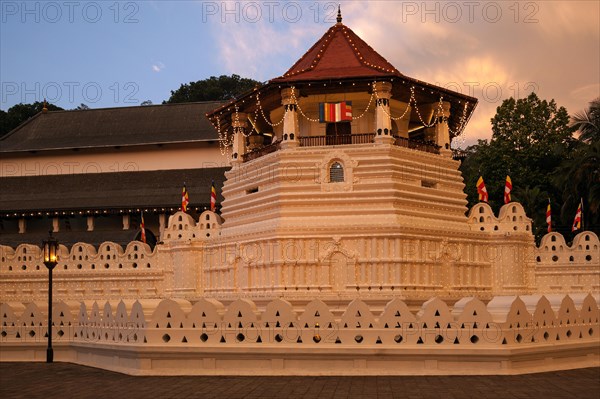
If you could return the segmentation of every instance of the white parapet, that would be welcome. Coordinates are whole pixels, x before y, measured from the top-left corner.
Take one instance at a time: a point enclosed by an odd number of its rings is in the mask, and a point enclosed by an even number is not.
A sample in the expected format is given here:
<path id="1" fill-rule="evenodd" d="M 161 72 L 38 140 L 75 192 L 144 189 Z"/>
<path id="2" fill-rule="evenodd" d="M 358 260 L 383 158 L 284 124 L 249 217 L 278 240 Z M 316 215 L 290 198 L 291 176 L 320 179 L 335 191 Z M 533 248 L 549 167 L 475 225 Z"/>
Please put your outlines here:
<path id="1" fill-rule="evenodd" d="M 551 306 L 560 298 L 553 296 L 551 301 L 544 296 L 510 297 L 494 297 L 487 306 L 477 298 L 465 297 L 451 307 L 438 298 L 430 298 L 415 315 L 399 298 L 389 301 L 382 311 L 376 311 L 358 298 L 343 307 L 338 302 L 331 306 L 318 299 L 296 308 L 286 300 L 274 299 L 259 308 L 253 301 L 241 298 L 225 305 L 215 299 L 203 298 L 193 304 L 185 300 L 162 300 L 81 302 L 78 310 L 75 303 L 58 302 L 53 305 L 54 320 L 53 333 L 56 359 L 133 374 L 152 375 L 180 374 L 193 375 L 391 375 L 414 374 L 512 374 L 594 366 L 600 366 L 600 333 L 598 296 L 576 294 L 577 302 L 563 294 L 557 313 Z M 2 303 L 0 307 L 0 361 L 41 361 L 45 350 L 47 327 L 47 316 L 43 303 L 16 304 Z"/>

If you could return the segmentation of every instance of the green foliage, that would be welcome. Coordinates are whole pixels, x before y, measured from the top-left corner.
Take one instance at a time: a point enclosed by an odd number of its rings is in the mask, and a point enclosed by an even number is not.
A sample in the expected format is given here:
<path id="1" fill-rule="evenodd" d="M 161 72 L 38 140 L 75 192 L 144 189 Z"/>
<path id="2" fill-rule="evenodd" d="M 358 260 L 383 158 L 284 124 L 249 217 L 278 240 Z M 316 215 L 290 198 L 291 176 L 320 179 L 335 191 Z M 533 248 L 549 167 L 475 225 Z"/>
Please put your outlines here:
<path id="1" fill-rule="evenodd" d="M 562 193 L 563 205 L 561 209 L 561 218 L 568 221 L 570 215 L 574 214 L 582 197 L 584 201 L 584 216 L 587 216 L 587 220 L 584 220 L 584 225 L 597 227 L 600 223 L 600 140 L 588 143 L 581 141 L 570 157 L 565 159 L 557 169 L 554 175 L 553 180 L 557 188 L 562 188 Z"/>
<path id="2" fill-rule="evenodd" d="M 572 116 L 571 125 L 578 130 L 580 133 L 579 139 L 584 142 L 587 143 L 600 141 L 600 97 L 589 103 L 589 109 L 576 113 Z"/>
<path id="3" fill-rule="evenodd" d="M 32 104 L 17 104 L 8 109 L 8 111 L 4 111 L 0 110 L 0 137 L 2 137 L 28 119 L 42 111 L 44 104 L 43 102 L 36 102 Z M 50 104 L 46 104 L 49 111 L 64 110 L 61 108 Z"/>
<path id="4" fill-rule="evenodd" d="M 212 76 L 210 78 L 186 84 L 182 84 L 179 89 L 172 91 L 169 99 L 163 103 L 176 103 L 206 101 L 213 101 L 230 100 L 255 87 L 261 83 L 251 79 L 243 78 L 234 74 L 230 76 L 222 75 L 218 77 Z"/>
<path id="5" fill-rule="evenodd" d="M 493 134 L 491 141 L 480 140 L 477 144 L 468 148 L 461 166 L 470 207 L 479 201 L 475 184 L 479 176 L 483 176 L 490 198 L 490 205 L 497 211 L 503 204 L 503 194 L 506 175 L 510 175 L 513 183 L 512 199 L 522 204 L 528 216 L 533 219 L 533 231 L 538 239 L 546 233 L 545 210 L 549 198 L 552 202 L 553 216 L 553 229 L 568 236 L 580 198 L 584 198 L 585 228 L 598 232 L 600 201 L 600 150 L 597 134 L 580 135 L 580 140 L 576 139 L 573 134 L 577 127 L 574 123 L 570 124 L 569 115 L 564 107 L 558 107 L 554 100 L 540 100 L 534 92 L 526 98 L 517 100 L 511 98 L 504 101 L 491 121 Z"/>

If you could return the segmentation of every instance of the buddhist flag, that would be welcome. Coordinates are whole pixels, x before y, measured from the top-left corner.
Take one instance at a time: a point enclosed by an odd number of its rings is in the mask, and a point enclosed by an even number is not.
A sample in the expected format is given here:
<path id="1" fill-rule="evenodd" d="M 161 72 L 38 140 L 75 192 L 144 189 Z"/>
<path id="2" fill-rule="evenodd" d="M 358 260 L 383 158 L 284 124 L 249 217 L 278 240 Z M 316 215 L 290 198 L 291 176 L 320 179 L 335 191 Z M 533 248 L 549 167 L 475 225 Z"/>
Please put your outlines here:
<path id="1" fill-rule="evenodd" d="M 338 103 L 319 103 L 319 119 L 320 123 L 330 122 L 351 121 L 352 119 L 352 101 L 345 101 Z"/>
<path id="2" fill-rule="evenodd" d="M 146 243 L 146 239 L 145 224 L 143 212 L 141 214 L 141 222 L 140 226 L 141 230 L 141 241 L 144 243 Z"/>
<path id="3" fill-rule="evenodd" d="M 572 229 L 573 232 L 581 229 L 581 227 L 583 216 L 583 202 L 581 198 L 581 202 L 579 204 L 574 220 L 573 224 Z"/>
<path id="4" fill-rule="evenodd" d="M 185 184 L 184 182 L 182 193 L 182 202 L 181 209 L 183 212 L 187 212 L 187 210 L 189 203 L 189 197 L 187 189 Z"/>
<path id="5" fill-rule="evenodd" d="M 215 211 L 216 207 L 216 189 L 213 180 L 211 187 L 210 205 L 210 209 L 213 213 Z"/>
<path id="6" fill-rule="evenodd" d="M 548 232 L 549 234 L 552 230 L 551 217 L 551 206 L 550 199 L 548 199 L 548 203 L 546 213 L 546 220 L 548 227 Z"/>
<path id="7" fill-rule="evenodd" d="M 479 201 L 484 202 L 488 202 L 489 196 L 488 198 L 488 193 L 482 176 L 480 176 L 476 184 L 479 197 Z"/>
<path id="8" fill-rule="evenodd" d="M 512 180 L 508 174 L 506 177 L 504 193 L 504 203 L 507 204 L 511 202 Z"/>

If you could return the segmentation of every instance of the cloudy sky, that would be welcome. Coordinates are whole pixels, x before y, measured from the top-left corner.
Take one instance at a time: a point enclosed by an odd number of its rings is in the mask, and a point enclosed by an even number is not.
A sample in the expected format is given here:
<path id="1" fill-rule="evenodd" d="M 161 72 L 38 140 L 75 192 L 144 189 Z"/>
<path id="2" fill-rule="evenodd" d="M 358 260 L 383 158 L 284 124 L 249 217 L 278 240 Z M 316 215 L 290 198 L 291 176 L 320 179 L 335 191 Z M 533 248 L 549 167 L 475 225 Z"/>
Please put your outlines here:
<path id="1" fill-rule="evenodd" d="M 150 99 L 155 105 L 166 99 L 181 83 L 199 80 L 210 76 L 233 73 L 263 81 L 281 75 L 335 22 L 337 2 L 300 1 L 122 1 L 47 1 L 0 1 L 0 54 L 1 110 L 20 102 L 33 102 L 45 98 L 67 110 L 84 103 L 93 108 L 131 106 Z M 521 98 L 535 90 L 541 98 L 553 98 L 571 113 L 581 110 L 594 98 L 600 96 L 600 1 L 467 1 L 433 2 L 411 1 L 341 1 L 344 22 L 404 74 L 477 97 L 481 101 L 460 143 L 465 145 L 491 135 L 489 121 L 504 98 Z"/>

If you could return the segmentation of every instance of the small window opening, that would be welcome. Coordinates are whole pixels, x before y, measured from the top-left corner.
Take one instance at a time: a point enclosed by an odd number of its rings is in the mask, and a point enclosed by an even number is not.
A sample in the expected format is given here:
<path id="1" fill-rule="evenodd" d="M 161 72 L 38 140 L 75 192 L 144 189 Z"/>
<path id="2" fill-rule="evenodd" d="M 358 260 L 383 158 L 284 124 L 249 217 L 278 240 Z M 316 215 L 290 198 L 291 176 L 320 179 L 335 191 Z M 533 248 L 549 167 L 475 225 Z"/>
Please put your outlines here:
<path id="1" fill-rule="evenodd" d="M 342 164 L 338 162 L 334 162 L 330 167 L 329 174 L 330 179 L 330 183 L 340 182 L 344 182 L 344 170 Z"/>

